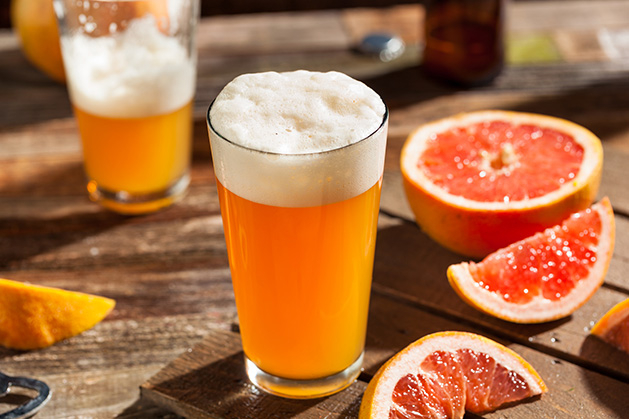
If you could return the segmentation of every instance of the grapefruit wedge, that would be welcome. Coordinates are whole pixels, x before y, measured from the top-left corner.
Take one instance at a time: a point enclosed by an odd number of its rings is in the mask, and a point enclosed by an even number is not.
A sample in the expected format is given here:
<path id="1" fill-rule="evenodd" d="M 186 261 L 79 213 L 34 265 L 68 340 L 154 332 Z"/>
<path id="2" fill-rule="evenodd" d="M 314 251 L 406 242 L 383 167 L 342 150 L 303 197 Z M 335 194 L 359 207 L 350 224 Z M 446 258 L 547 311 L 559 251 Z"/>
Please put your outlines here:
<path id="1" fill-rule="evenodd" d="M 420 126 L 408 137 L 402 150 L 400 162 L 406 196 L 420 228 L 441 245 L 453 251 L 470 257 L 481 258 L 494 251 L 559 223 L 573 213 L 586 208 L 594 201 L 600 184 L 603 156 L 601 141 L 586 128 L 559 118 L 527 113 L 500 111 L 480 111 L 457 115 Z"/>
<path id="2" fill-rule="evenodd" d="M 451 331 L 431 334 L 420 339 L 399 352 L 380 368 L 369 384 L 364 394 L 358 419 L 447 418 L 456 419 L 463 418 L 465 411 L 480 414 L 547 392 L 547 388 L 540 376 L 530 364 L 513 351 L 487 338 L 472 333 Z"/>
<path id="3" fill-rule="evenodd" d="M 91 328 L 101 321 L 114 307 L 115 301 L 108 298 L 53 288 L 27 284 L 5 279 L 0 279 L 0 345 L 14 349 L 23 350 L 40 349 L 51 345 L 61 340 L 74 336 Z"/>
<path id="4" fill-rule="evenodd" d="M 594 326 L 591 331 L 592 334 L 597 336 L 606 342 L 628 353 L 629 353 L 629 298 L 613 306 Z"/>
<path id="5" fill-rule="evenodd" d="M 538 323 L 550 321 L 568 316 L 586 302 L 602 284 L 611 260 L 614 245 L 615 229 L 614 217 L 611 205 L 607 198 L 603 198 L 599 203 L 572 215 L 561 224 L 510 245 L 489 255 L 479 263 L 465 262 L 449 266 L 447 273 L 450 284 L 462 299 L 477 309 L 501 319 L 517 323 Z"/>

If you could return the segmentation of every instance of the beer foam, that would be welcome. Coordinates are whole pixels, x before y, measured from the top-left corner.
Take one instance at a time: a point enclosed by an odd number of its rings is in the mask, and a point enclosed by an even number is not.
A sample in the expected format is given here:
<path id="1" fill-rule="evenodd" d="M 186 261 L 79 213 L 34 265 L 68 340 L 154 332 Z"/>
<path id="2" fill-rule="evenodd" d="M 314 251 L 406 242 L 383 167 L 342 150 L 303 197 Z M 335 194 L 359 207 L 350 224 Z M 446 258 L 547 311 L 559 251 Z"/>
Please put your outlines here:
<path id="1" fill-rule="evenodd" d="M 301 154 L 336 149 L 363 139 L 372 133 L 380 126 L 385 110 L 383 101 L 372 89 L 340 72 L 323 73 L 300 70 L 293 72 L 281 73 L 271 72 L 241 75 L 228 84 L 217 97 L 210 116 L 214 129 L 229 140 L 246 147 L 264 151 L 286 154 Z"/>
<path id="2" fill-rule="evenodd" d="M 216 176 L 220 183 L 235 194 L 258 203 L 288 207 L 306 207 L 338 202 L 358 195 L 368 190 L 381 178 L 383 172 L 387 130 L 385 105 L 379 95 L 362 83 L 338 72 L 319 73 L 300 70 L 295 72 L 279 73 L 271 72 L 242 75 L 230 82 L 215 99 L 208 113 L 211 145 Z"/>
<path id="3" fill-rule="evenodd" d="M 73 104 L 90 113 L 108 117 L 142 117 L 166 113 L 181 108 L 193 98 L 195 85 L 196 71 L 195 53 L 189 54 L 177 39 L 165 35 L 159 31 L 154 17 L 149 15 L 142 18 L 132 20 L 126 30 L 114 33 L 109 36 L 93 37 L 80 33 L 62 36 L 61 42 L 67 76 L 69 93 Z"/>

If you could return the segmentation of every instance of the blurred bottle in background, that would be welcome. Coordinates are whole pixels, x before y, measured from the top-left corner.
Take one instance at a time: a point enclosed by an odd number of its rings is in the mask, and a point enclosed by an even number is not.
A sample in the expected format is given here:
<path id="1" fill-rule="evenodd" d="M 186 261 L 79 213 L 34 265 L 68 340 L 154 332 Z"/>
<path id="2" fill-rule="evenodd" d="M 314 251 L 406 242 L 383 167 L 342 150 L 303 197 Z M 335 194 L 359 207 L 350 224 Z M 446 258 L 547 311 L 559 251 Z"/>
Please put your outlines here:
<path id="1" fill-rule="evenodd" d="M 504 30 L 505 0 L 425 0 L 426 13 L 425 24 L 425 47 L 423 55 L 423 69 L 431 76 L 461 85 L 471 86 L 489 83 L 501 72 L 504 62 Z"/>

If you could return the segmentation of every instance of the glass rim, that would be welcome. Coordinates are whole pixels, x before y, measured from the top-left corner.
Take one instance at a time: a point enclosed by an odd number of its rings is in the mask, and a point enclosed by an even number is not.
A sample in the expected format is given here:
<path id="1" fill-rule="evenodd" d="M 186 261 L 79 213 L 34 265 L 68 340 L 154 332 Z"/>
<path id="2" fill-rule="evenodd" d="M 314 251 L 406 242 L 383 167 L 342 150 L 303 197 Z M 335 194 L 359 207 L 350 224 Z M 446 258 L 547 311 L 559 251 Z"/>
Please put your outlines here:
<path id="1" fill-rule="evenodd" d="M 262 150 L 255 148 L 245 146 L 237 143 L 227 138 L 216 130 L 212 124 L 210 116 L 210 112 L 216 100 L 216 98 L 211 102 L 206 113 L 206 121 L 209 129 L 224 141 L 238 148 L 253 152 L 275 156 L 289 156 L 302 157 L 319 155 L 334 152 L 358 145 L 375 136 L 379 132 L 381 131 L 388 121 L 389 113 L 388 107 L 380 95 L 378 95 L 384 106 L 385 110 L 380 124 L 374 131 L 357 141 L 331 149 L 321 151 L 298 153 L 286 153 Z"/>

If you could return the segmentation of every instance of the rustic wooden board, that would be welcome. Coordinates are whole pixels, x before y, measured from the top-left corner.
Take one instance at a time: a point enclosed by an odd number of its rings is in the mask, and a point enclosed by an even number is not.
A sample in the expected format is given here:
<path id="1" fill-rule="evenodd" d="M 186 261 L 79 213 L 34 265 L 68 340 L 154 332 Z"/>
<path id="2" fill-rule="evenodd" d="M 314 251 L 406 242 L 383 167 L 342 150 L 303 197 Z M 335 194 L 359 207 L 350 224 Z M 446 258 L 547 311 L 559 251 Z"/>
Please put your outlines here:
<path id="1" fill-rule="evenodd" d="M 357 382 L 344 391 L 323 399 L 303 401 L 284 399 L 264 393 L 251 384 L 246 377 L 239 335 L 234 332 L 219 330 L 211 332 L 202 342 L 175 360 L 141 386 L 142 395 L 154 402 L 179 414 L 192 418 L 248 419 L 270 417 L 303 417 L 356 418 L 363 392 L 369 379 L 386 360 L 406 345 L 426 334 L 442 330 L 462 330 L 478 332 L 478 330 L 431 314 L 377 294 L 372 298 L 365 365 L 365 372 Z M 582 369 L 568 362 L 514 343 L 510 347 L 527 359 L 539 372 L 549 387 L 550 391 L 539 400 L 500 410 L 483 417 L 490 418 L 508 417 L 513 418 L 545 417 L 568 418 L 621 418 L 629 404 L 625 396 L 629 391 L 629 384 L 619 382 L 594 372 Z M 587 397 L 592 388 L 600 388 L 612 385 L 617 391 L 610 394 L 599 394 L 600 398 Z"/>
<path id="2" fill-rule="evenodd" d="M 238 333 L 218 330 L 210 333 L 202 342 L 178 358 L 140 387 L 142 395 L 174 412 L 189 418 L 228 418 L 251 419 L 265 417 L 273 417 L 272 411 L 283 417 L 311 417 L 316 414 L 326 417 L 356 417 L 358 412 L 356 400 L 360 397 L 365 386 L 357 383 L 343 392 L 319 401 L 301 401 L 284 399 L 263 393 L 249 382 L 245 374 L 242 350 Z"/>
<path id="3" fill-rule="evenodd" d="M 217 307 L 209 311 L 206 304 L 206 312 L 201 314 L 169 315 L 165 317 L 147 316 L 140 306 L 134 308 L 135 312 L 119 312 L 115 309 L 112 316 L 87 332 L 43 350 L 22 352 L 0 348 L 0 370 L 9 375 L 25 375 L 44 380 L 52 389 L 53 397 L 38 417 L 46 418 L 87 417 L 101 419 L 111 418 L 127 410 L 130 417 L 146 418 L 151 417 L 169 417 L 169 411 L 135 402 L 139 399 L 139 385 L 160 370 L 166 364 L 182 354 L 206 336 L 209 328 L 216 328 L 232 322 L 235 315 L 235 308 L 231 305 L 222 310 Z M 120 305 L 136 305 L 131 301 L 121 301 Z M 159 287 L 155 286 L 153 293 L 158 293 Z M 180 301 L 175 304 L 185 305 L 186 301 Z M 66 278 L 67 283 L 77 282 Z M 62 278 L 54 278 L 60 283 Z"/>
<path id="4" fill-rule="evenodd" d="M 522 30 L 530 30 L 557 29 L 557 17 L 561 15 L 561 20 L 566 24 L 561 26 L 568 29 L 577 30 L 606 27 L 626 27 L 625 13 L 627 5 L 624 0 L 587 1 L 571 2 L 557 0 L 544 0 L 544 9 L 540 8 L 535 2 L 520 1 L 512 2 L 509 9 L 509 20 L 510 28 L 515 31 Z"/>
<path id="5" fill-rule="evenodd" d="M 547 64 L 509 63 L 494 85 L 467 90 L 440 84 L 424 77 L 420 67 L 422 11 L 418 4 L 375 10 L 361 9 L 305 14 L 287 13 L 205 19 L 200 26 L 198 78 L 195 106 L 194 153 L 190 193 L 180 204 L 159 213 L 140 217 L 124 217 L 109 213 L 88 201 L 85 193 L 79 140 L 65 86 L 52 82 L 27 63 L 10 31 L 0 31 L 0 276 L 115 297 L 118 306 L 106 320 L 90 331 L 41 351 L 19 352 L 0 349 L 0 371 L 42 378 L 53 387 L 54 397 L 37 417 L 142 418 L 171 418 L 175 415 L 139 395 L 138 386 L 216 329 L 231 337 L 230 327 L 237 321 L 211 168 L 205 121 L 206 108 L 224 84 L 242 72 L 304 68 L 343 71 L 362 80 L 380 92 L 392 111 L 377 261 L 366 370 L 360 382 L 319 409 L 318 404 L 285 408 L 280 404 L 262 404 L 279 409 L 266 416 L 355 417 L 364 384 L 383 361 L 409 342 L 431 331 L 453 328 L 469 329 L 500 338 L 528 358 L 552 385 L 552 397 L 486 417 L 573 417 L 589 410 L 602 417 L 622 417 L 628 406 L 619 399 L 626 392 L 626 363 L 619 353 L 586 334 L 591 322 L 614 302 L 627 295 L 628 199 L 625 163 L 629 154 L 629 68 L 625 61 L 611 61 L 597 39 L 600 28 L 615 33 L 626 27 L 627 1 L 605 0 L 599 1 L 519 1 L 510 3 L 509 28 L 515 37 L 541 36 L 553 43 L 562 61 Z M 578 313 L 562 322 L 532 327 L 518 327 L 483 316 L 461 302 L 443 280 L 446 266 L 462 259 L 438 247 L 415 226 L 399 185 L 398 153 L 408 133 L 420 123 L 459 112 L 490 108 L 512 109 L 557 115 L 585 125 L 603 139 L 606 151 L 602 193 L 611 196 L 618 220 L 617 250 L 604 287 Z M 378 29 L 402 35 L 408 47 L 403 58 L 387 64 L 358 54 L 351 48 L 368 31 Z M 236 402 L 255 403 L 255 399 L 245 397 Z"/>
<path id="6" fill-rule="evenodd" d="M 6 238 L 13 231 L 20 231 L 19 242 L 0 242 L 4 275 L 17 279 L 110 296 L 120 302 L 111 320 L 116 321 L 155 314 L 186 315 L 202 312 L 208 306 L 225 308 L 218 318 L 235 320 L 226 254 L 222 242 L 222 234 L 215 188 L 209 185 L 196 185 L 181 204 L 167 211 L 139 218 L 122 217 L 98 210 L 86 201 L 84 215 L 72 213 L 65 216 L 56 211 L 44 213 L 42 219 L 33 219 L 29 214 L 18 212 L 12 220 L 0 223 L 0 231 Z M 559 360 L 569 360 L 626 379 L 627 368 L 626 357 L 595 339 L 589 338 L 585 330 L 601 315 L 600 307 L 608 307 L 625 296 L 614 289 L 602 289 L 594 299 L 566 323 L 527 327 L 515 326 L 480 314 L 465 305 L 449 288 L 445 279 L 445 269 L 449 263 L 458 263 L 461 258 L 444 250 L 424 236 L 408 218 L 387 217 L 389 207 L 402 208 L 403 202 L 393 202 L 404 198 L 398 171 L 387 172 L 382 202 L 385 213 L 381 217 L 377 249 L 374 293 L 456 319 L 461 324 L 470 325 L 556 355 Z M 17 208 L 26 209 L 35 205 L 51 205 L 50 197 L 35 197 L 12 198 Z M 103 374 L 109 376 L 107 371 L 115 365 L 124 365 L 114 351 L 107 356 Z M 113 277 L 126 281 L 124 294 L 119 293 Z M 39 356 L 23 358 L 34 368 L 41 364 Z M 100 328 L 100 335 L 116 337 L 110 328 Z M 395 350 L 391 349 L 373 362 L 376 366 Z M 133 241 L 133 246 L 119 246 L 120 240 Z M 132 322 L 119 324 L 120 329 L 134 327 Z M 625 231 L 628 224 L 621 218 L 618 225 Z M 617 278 L 627 281 L 620 268 Z M 161 301 L 160 307 L 150 307 L 155 300 Z M 626 251 L 627 245 L 618 246 L 618 251 Z M 78 282 L 81 277 L 89 278 L 90 282 Z M 54 351 L 43 359 L 56 356 Z M 165 336 L 172 339 L 172 333 L 166 332 Z M 89 391 L 99 391 L 97 385 Z M 619 240 L 628 235 L 618 234 Z M 138 360 L 132 358 L 130 367 Z"/>

